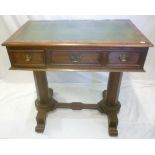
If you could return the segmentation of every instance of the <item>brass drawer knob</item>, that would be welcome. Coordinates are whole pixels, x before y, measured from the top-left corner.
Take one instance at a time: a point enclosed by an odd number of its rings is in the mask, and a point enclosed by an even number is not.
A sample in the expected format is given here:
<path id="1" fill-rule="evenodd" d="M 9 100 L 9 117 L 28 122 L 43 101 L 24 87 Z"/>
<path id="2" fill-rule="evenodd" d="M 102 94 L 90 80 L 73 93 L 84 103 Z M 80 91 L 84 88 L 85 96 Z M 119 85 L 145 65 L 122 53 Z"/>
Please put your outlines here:
<path id="1" fill-rule="evenodd" d="M 80 61 L 81 56 L 79 55 L 73 55 L 70 57 L 72 62 L 75 63 L 81 62 Z"/>
<path id="2" fill-rule="evenodd" d="M 126 62 L 128 60 L 128 56 L 125 54 L 123 54 L 119 56 L 119 60 L 122 62 Z"/>
<path id="3" fill-rule="evenodd" d="M 30 54 L 26 54 L 25 56 L 25 60 L 26 62 L 30 62 L 32 59 L 31 55 Z"/>

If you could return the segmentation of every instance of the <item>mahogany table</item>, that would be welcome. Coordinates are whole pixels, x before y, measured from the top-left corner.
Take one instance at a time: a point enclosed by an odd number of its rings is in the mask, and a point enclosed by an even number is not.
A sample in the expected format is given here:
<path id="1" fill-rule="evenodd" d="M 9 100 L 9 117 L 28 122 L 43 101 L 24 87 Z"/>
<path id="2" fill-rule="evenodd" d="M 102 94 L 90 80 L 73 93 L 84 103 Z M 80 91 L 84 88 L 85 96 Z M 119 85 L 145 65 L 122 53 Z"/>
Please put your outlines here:
<path id="1" fill-rule="evenodd" d="M 109 135 L 114 136 L 118 135 L 117 127 L 118 123 L 117 113 L 119 112 L 121 106 L 118 100 L 122 76 L 123 72 L 144 72 L 143 68 L 149 47 L 153 46 L 151 42 L 142 34 L 130 20 L 63 20 L 61 21 L 29 21 L 25 24 L 5 42 L 1 45 L 6 46 L 11 64 L 11 69 L 16 70 L 26 70 L 33 71 L 37 93 L 37 97 L 35 104 L 38 111 L 36 119 L 37 121 L 36 132 L 43 132 L 45 127 L 46 113 L 57 108 L 69 108 L 74 110 L 89 109 L 95 109 L 108 115 L 108 123 Z M 78 102 L 68 103 L 60 103 L 53 98 L 53 90 L 49 88 L 46 75 L 46 70 L 55 71 L 102 71 L 100 72 L 109 71 L 109 77 L 107 90 L 103 91 L 103 99 L 96 104 L 86 104 Z"/>

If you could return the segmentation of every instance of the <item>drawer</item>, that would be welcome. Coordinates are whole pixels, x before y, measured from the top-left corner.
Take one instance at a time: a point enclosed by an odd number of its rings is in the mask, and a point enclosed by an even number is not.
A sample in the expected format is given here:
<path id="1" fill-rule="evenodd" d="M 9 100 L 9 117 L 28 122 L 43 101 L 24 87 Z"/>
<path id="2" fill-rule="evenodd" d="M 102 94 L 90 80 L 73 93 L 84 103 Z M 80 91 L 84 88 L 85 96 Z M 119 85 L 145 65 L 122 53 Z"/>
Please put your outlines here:
<path id="1" fill-rule="evenodd" d="M 9 50 L 9 53 L 8 51 L 10 58 L 11 62 L 13 66 L 27 67 L 31 67 L 32 65 L 32 67 L 37 66 L 35 67 L 41 66 L 45 66 L 45 55 L 43 50 Z"/>
<path id="2" fill-rule="evenodd" d="M 123 68 L 128 67 L 132 67 L 134 70 L 134 67 L 139 67 L 143 66 L 145 60 L 146 54 L 145 52 L 139 51 L 130 52 L 128 51 L 115 51 L 111 52 L 107 52 L 106 61 L 106 66 L 108 66 L 114 68 L 121 67 Z"/>
<path id="3" fill-rule="evenodd" d="M 101 63 L 101 54 L 100 52 L 90 51 L 53 51 L 50 53 L 50 57 L 47 59 L 49 59 L 49 63 L 53 65 L 55 64 L 55 65 L 59 64 L 59 65 L 63 64 L 64 65 L 75 65 L 73 64 L 77 65 L 79 64 L 80 65 L 91 65 L 92 64 L 96 65 L 100 65 Z"/>
<path id="4" fill-rule="evenodd" d="M 59 47 L 56 46 L 54 47 L 12 47 L 8 48 L 9 57 L 11 62 L 12 68 L 13 69 L 20 69 L 22 68 L 30 70 L 30 69 L 35 70 L 36 68 L 39 69 L 46 69 L 68 71 L 68 70 L 77 71 L 83 70 L 87 71 L 91 70 L 104 71 L 111 71 L 115 72 L 126 71 L 143 71 L 143 68 L 148 49 L 149 48 L 135 48 L 123 47 L 125 48 L 119 47 L 116 48 L 110 47 L 65 47 L 63 46 Z"/>

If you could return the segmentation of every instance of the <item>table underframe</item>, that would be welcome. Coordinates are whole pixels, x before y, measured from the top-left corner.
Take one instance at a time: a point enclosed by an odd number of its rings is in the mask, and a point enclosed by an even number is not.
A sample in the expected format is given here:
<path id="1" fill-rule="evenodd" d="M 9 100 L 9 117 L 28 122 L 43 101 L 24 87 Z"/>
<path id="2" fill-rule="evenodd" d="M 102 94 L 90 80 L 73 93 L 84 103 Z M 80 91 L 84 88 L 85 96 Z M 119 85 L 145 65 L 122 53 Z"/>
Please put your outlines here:
<path id="1" fill-rule="evenodd" d="M 118 99 L 123 72 L 110 72 L 108 82 L 107 89 L 102 92 L 103 99 L 96 104 L 86 104 L 79 102 L 65 103 L 61 103 L 57 101 L 53 98 L 53 89 L 49 88 L 48 87 L 48 83 L 46 73 L 45 71 L 33 71 L 34 75 L 35 82 L 37 94 L 37 98 L 35 102 L 36 107 L 38 111 L 36 119 L 37 123 L 37 125 L 35 129 L 35 131 L 40 133 L 44 132 L 46 121 L 46 117 L 48 112 L 55 110 L 57 108 L 66 108 L 74 110 L 91 109 L 100 111 L 101 113 L 105 113 L 108 117 L 108 127 L 109 135 L 112 136 L 118 136 L 118 132 L 117 127 L 118 123 L 118 119 L 117 115 L 120 109 L 121 105 Z"/>

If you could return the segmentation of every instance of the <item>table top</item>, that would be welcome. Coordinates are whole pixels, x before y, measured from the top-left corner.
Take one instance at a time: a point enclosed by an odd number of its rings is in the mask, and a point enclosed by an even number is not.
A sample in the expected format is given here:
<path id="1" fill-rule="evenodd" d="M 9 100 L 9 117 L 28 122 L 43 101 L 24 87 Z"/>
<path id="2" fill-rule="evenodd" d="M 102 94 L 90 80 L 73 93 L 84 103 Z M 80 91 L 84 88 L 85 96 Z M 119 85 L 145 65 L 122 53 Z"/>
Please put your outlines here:
<path id="1" fill-rule="evenodd" d="M 59 20 L 55 21 L 29 21 L 26 23 L 6 41 L 1 45 L 8 46 L 68 46 L 72 45 L 85 46 L 118 46 L 141 47 L 149 47 L 153 46 L 151 42 L 144 36 L 130 20 Z"/>

